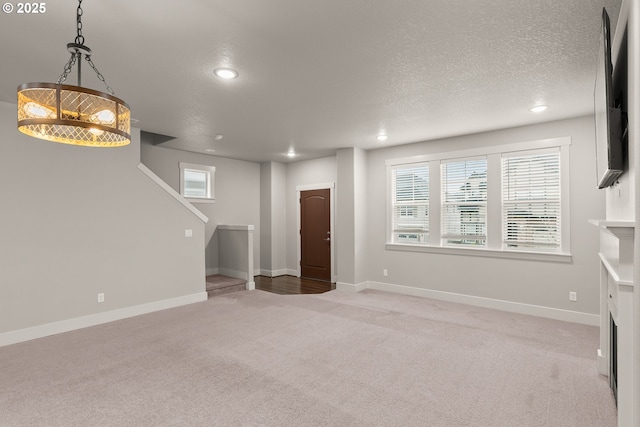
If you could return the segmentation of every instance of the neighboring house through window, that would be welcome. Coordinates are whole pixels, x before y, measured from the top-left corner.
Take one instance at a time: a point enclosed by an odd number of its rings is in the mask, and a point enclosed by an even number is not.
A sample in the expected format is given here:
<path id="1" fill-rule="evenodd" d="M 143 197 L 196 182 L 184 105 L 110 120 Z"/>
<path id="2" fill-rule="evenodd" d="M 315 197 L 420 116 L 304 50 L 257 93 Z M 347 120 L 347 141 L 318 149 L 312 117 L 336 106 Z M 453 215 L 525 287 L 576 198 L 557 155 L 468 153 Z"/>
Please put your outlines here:
<path id="1" fill-rule="evenodd" d="M 454 152 L 437 153 L 387 161 L 390 189 L 388 249 L 469 254 L 557 260 L 570 260 L 569 211 L 569 150 L 572 139 L 565 137 L 522 143 L 508 144 Z M 440 189 L 439 194 L 429 197 L 432 189 Z"/>
<path id="2" fill-rule="evenodd" d="M 392 174 L 393 187 L 392 204 L 392 218 L 393 242 L 427 243 L 429 236 L 429 167 L 427 163 L 423 165 L 412 165 L 408 167 L 401 167 L 393 169 Z"/>
<path id="3" fill-rule="evenodd" d="M 442 218 L 443 222 L 442 235 L 444 245 L 486 246 L 487 214 L 487 163 L 486 158 L 482 158 L 445 161 L 441 162 L 442 204 Z"/>

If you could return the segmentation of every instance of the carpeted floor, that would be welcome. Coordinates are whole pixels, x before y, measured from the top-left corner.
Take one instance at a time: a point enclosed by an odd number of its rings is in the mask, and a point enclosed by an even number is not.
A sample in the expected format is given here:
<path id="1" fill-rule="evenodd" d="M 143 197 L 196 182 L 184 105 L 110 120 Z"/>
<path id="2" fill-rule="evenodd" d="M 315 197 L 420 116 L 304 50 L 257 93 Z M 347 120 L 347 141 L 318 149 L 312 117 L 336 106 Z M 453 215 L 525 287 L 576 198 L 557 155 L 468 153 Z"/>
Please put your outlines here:
<path id="1" fill-rule="evenodd" d="M 333 291 L 318 295 L 278 295 L 256 290 L 222 295 L 200 303 L 0 348 L 0 426 L 522 426 L 616 426 L 616 409 L 605 378 L 597 375 L 595 358 L 598 341 L 598 328 L 371 290 L 355 294 Z"/>
<path id="2" fill-rule="evenodd" d="M 209 298 L 232 292 L 236 292 L 242 290 L 246 290 L 246 280 L 226 276 L 218 274 L 206 276 L 206 289 Z"/>

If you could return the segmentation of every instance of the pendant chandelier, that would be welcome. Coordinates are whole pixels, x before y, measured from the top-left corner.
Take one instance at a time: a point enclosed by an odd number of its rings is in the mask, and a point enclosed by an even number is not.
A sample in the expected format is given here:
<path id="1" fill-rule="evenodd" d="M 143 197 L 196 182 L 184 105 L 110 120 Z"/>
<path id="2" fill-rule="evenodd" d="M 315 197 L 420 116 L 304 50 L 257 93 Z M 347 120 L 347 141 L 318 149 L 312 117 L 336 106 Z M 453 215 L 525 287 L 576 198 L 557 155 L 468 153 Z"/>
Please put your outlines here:
<path id="1" fill-rule="evenodd" d="M 81 18 L 83 13 L 81 6 L 82 0 L 79 0 L 77 10 L 77 35 L 74 43 L 67 44 L 67 49 L 71 54 L 69 61 L 65 64 L 63 73 L 55 83 L 26 83 L 18 86 L 17 98 L 18 110 L 18 131 L 37 138 L 67 144 L 97 147 L 116 147 L 128 145 L 130 141 L 130 108 L 125 102 L 116 96 L 94 64 L 91 58 L 92 51 L 84 43 Z M 81 87 L 81 65 L 83 57 L 107 88 L 108 93 Z M 76 63 L 78 86 L 64 84 Z"/>

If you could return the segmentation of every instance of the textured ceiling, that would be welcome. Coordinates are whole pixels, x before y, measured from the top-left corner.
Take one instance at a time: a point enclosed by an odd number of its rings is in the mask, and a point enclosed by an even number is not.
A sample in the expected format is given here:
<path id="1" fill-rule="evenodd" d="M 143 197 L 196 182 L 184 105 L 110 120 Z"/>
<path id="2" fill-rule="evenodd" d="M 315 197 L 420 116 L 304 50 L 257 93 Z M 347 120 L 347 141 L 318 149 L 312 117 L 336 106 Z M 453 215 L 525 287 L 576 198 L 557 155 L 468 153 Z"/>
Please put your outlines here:
<path id="1" fill-rule="evenodd" d="M 159 1 L 137 0 L 83 1 L 85 43 L 94 51 L 93 60 L 117 95 L 129 103 L 140 129 L 176 138 L 161 145 L 200 152 L 213 148 L 215 155 L 254 161 L 291 161 L 284 154 L 292 147 L 300 154 L 294 160 L 327 156 L 344 147 L 375 148 L 591 114 L 602 6 L 606 6 L 615 29 L 621 0 L 227 0 Z M 68 57 L 65 44 L 74 40 L 76 1 L 60 0 L 46 3 L 47 11 L 40 15 L 5 14 L 0 15 L 1 63 L 0 101 L 15 103 L 17 84 L 34 81 L 56 82 Z M 234 68 L 241 74 L 233 81 L 223 81 L 212 76 L 213 69 L 223 66 Z M 104 91 L 100 81 L 83 68 L 83 85 Z M 528 109 L 539 102 L 550 106 L 546 113 L 533 114 Z M 390 137 L 383 144 L 374 138 L 382 131 Z M 214 140 L 216 134 L 225 135 L 221 141 Z"/>

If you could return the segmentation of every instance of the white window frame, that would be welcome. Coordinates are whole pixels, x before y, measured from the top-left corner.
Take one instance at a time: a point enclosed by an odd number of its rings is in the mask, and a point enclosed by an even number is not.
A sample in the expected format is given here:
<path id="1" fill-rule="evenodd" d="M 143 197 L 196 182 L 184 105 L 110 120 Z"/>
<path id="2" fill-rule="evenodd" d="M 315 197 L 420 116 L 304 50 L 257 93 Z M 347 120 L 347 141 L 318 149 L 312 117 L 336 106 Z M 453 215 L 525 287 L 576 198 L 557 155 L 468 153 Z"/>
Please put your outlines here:
<path id="1" fill-rule="evenodd" d="M 480 161 L 484 161 L 487 165 L 488 170 L 488 162 L 486 156 L 477 156 L 470 158 L 453 158 L 440 161 L 440 177 L 441 204 L 440 208 L 442 213 L 441 226 L 442 231 L 441 236 L 443 246 L 458 247 L 465 247 L 482 248 L 487 247 L 487 233 L 484 235 L 475 235 L 477 239 L 474 239 L 474 235 L 466 235 L 462 232 L 458 235 L 451 235 L 446 233 L 445 224 L 446 219 L 444 212 L 447 206 L 485 206 L 485 215 L 484 228 L 487 229 L 488 222 L 487 199 L 476 201 L 446 201 L 444 182 L 445 169 L 447 164 L 456 163 Z M 470 240 L 474 240 L 484 238 L 485 243 L 481 245 L 475 245 L 462 243 L 456 244 L 448 242 L 446 240 L 452 240 L 457 238 L 463 240 L 467 238 Z"/>
<path id="2" fill-rule="evenodd" d="M 499 145 L 456 151 L 428 154 L 387 160 L 387 241 L 385 248 L 389 250 L 475 256 L 522 259 L 561 262 L 572 262 L 570 243 L 570 161 L 569 154 L 571 143 L 571 137 L 555 138 Z M 512 249 L 503 247 L 502 206 L 502 165 L 501 158 L 504 153 L 522 152 L 550 148 L 558 148 L 560 152 L 561 218 L 561 246 L 556 252 L 544 252 L 536 250 Z M 480 156 L 487 156 L 487 243 L 485 247 L 444 246 L 441 237 L 441 185 L 440 166 L 441 162 L 458 158 L 470 158 Z M 391 171 L 393 167 L 405 166 L 429 161 L 430 175 L 429 222 L 429 243 L 412 244 L 394 243 L 391 239 L 392 234 Z"/>
<path id="3" fill-rule="evenodd" d="M 215 167 L 213 166 L 196 164 L 183 162 L 179 162 L 180 176 L 180 195 L 190 202 L 193 203 L 215 203 L 215 198 L 214 186 L 215 182 Z M 192 171 L 204 173 L 206 177 L 206 197 L 201 197 L 185 196 L 185 171 Z"/>
<path id="4" fill-rule="evenodd" d="M 430 234 L 429 225 L 430 221 L 427 222 L 427 230 L 416 229 L 394 230 L 392 217 L 391 234 L 388 241 L 400 243 L 401 242 L 412 244 L 416 243 L 421 244 L 425 244 L 429 242 Z M 392 212 L 396 206 L 395 200 L 396 196 L 396 189 L 393 185 L 393 175 L 398 170 L 429 167 L 429 163 L 418 163 L 409 165 L 403 165 L 391 168 L 391 200 L 391 215 L 396 215 Z M 430 205 L 428 197 L 426 203 L 422 203 L 413 201 L 405 203 L 398 203 L 408 209 L 412 209 L 415 215 L 401 215 L 398 217 L 416 217 L 421 206 L 426 206 L 426 215 L 428 220 Z M 429 183 L 430 175 L 430 168 L 429 171 L 429 176 L 427 180 L 427 194 L 430 194 L 431 191 Z"/>
<path id="5" fill-rule="evenodd" d="M 510 158 L 523 158 L 544 155 L 558 155 L 558 197 L 557 202 L 560 213 L 560 219 L 558 220 L 560 245 L 562 241 L 562 230 L 563 226 L 562 219 L 562 200 L 563 198 L 561 180 L 562 182 L 562 163 L 560 149 L 556 147 L 555 148 L 541 149 L 503 153 L 501 161 L 502 165 L 501 173 L 504 179 L 504 166 L 506 160 Z M 531 203 L 534 205 L 540 205 L 549 202 L 553 202 L 553 199 L 525 200 L 506 200 L 504 192 L 505 190 L 505 183 L 503 179 L 501 183 L 503 192 L 502 197 L 502 208 L 503 248 L 508 247 L 509 242 L 505 233 L 505 215 L 509 206 L 513 207 L 522 204 Z M 546 252 L 560 252 L 562 247 L 558 246 L 557 248 L 550 247 L 546 251 L 542 246 L 535 251 Z M 525 247 L 527 240 L 519 242 L 514 241 L 510 242 L 516 244 L 520 243 Z M 514 247 L 509 247 L 509 250 L 528 250 L 522 248 Z M 532 240 L 530 244 L 534 244 Z"/>

